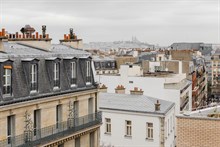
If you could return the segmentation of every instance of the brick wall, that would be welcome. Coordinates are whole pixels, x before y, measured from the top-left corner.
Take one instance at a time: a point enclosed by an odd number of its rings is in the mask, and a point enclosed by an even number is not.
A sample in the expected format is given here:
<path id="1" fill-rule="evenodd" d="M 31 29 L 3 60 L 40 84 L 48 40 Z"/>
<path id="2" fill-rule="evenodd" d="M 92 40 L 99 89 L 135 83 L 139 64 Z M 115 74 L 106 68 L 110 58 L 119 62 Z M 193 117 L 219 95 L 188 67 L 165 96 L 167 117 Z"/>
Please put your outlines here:
<path id="1" fill-rule="evenodd" d="M 177 147 L 220 147 L 220 119 L 203 118 L 181 117 L 177 117 Z"/>

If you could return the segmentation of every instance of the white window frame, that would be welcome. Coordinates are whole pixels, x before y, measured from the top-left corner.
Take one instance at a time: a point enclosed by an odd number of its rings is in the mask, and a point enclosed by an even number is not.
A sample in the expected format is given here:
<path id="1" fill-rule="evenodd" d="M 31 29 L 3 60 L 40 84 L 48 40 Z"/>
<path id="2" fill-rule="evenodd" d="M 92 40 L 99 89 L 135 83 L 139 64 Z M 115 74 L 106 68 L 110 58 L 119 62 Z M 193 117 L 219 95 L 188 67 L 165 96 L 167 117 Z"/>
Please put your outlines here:
<path id="1" fill-rule="evenodd" d="M 76 62 L 74 61 L 75 62 L 71 62 L 71 79 L 76 79 Z M 75 87 L 76 85 L 76 83 L 71 83 L 71 87 Z"/>
<path id="2" fill-rule="evenodd" d="M 31 64 L 31 82 L 30 80 L 31 84 L 32 84 L 36 83 L 37 85 L 37 75 L 38 77 L 37 73 L 38 75 L 37 70 L 37 64 Z M 32 92 L 37 92 L 37 89 L 33 90 L 30 91 Z"/>
<path id="3" fill-rule="evenodd" d="M 105 130 L 106 135 L 107 134 L 111 134 L 111 119 L 109 118 L 105 118 L 105 124 L 106 122 L 105 128 L 106 126 Z"/>
<path id="4" fill-rule="evenodd" d="M 91 66 L 90 61 L 86 61 L 86 78 L 89 77 L 91 77 Z M 87 85 L 91 84 L 91 81 L 86 81 L 86 85 Z"/>
<path id="5" fill-rule="evenodd" d="M 2 95 L 8 95 L 8 96 L 12 94 L 12 86 L 11 88 L 12 84 L 12 69 L 6 68 L 4 68 L 4 71 L 3 80 L 4 78 L 3 83 L 3 88 L 4 86 L 6 90 L 9 85 L 10 87 L 10 91 L 5 90 L 8 92 Z"/>
<path id="6" fill-rule="evenodd" d="M 53 80 L 56 81 L 60 81 L 60 76 L 59 78 L 60 74 L 59 71 L 60 73 L 59 69 L 60 71 L 59 67 L 59 63 L 54 63 L 54 70 L 53 68 L 54 72 L 53 70 L 54 74 Z M 59 86 L 54 86 L 54 90 L 55 89 L 59 88 Z"/>
<path id="7" fill-rule="evenodd" d="M 125 123 L 125 136 L 131 137 L 132 135 L 132 121 L 128 120 L 126 120 Z"/>
<path id="8" fill-rule="evenodd" d="M 154 137 L 153 132 L 153 123 L 149 122 L 147 122 L 146 125 L 146 135 L 147 137 L 146 138 L 150 140 L 153 140 L 153 135 Z"/>

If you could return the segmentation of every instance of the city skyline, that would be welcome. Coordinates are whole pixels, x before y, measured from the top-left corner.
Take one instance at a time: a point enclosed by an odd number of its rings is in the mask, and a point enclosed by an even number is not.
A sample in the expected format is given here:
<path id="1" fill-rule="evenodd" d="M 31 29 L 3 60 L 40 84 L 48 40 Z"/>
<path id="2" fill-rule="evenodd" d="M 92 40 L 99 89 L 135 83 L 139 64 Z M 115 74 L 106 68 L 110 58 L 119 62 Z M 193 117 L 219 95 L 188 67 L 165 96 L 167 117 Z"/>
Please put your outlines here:
<path id="1" fill-rule="evenodd" d="M 53 39 L 53 42 L 56 43 L 63 38 L 63 34 L 67 32 L 69 28 L 73 28 L 79 38 L 83 39 L 85 43 L 92 42 L 103 42 L 123 40 L 130 40 L 132 36 L 136 36 L 140 41 L 152 44 L 166 45 L 166 46 L 170 45 L 174 42 L 194 42 L 219 43 L 219 0 L 198 0 L 194 1 L 182 0 L 153 0 L 137 0 L 139 1 L 131 0 L 107 0 L 103 1 L 99 0 L 87 1 L 89 0 L 74 1 L 66 0 L 62 1 L 52 0 L 42 0 L 38 1 L 30 0 L 23 0 L 18 2 L 14 0 L 0 0 L 1 20 L 0 26 L 6 28 L 9 32 L 13 33 L 20 30 L 25 24 L 29 24 L 38 30 L 41 28 L 41 25 L 47 25 L 47 31 Z"/>

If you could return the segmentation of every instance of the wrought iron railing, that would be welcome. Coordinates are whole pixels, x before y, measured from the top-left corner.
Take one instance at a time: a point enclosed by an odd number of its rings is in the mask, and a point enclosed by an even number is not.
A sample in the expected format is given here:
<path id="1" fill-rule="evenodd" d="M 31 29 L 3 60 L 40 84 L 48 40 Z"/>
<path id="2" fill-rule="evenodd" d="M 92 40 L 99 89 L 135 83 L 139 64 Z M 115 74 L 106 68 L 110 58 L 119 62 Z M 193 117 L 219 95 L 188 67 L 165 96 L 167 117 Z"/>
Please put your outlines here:
<path id="1" fill-rule="evenodd" d="M 96 113 L 87 115 L 82 117 L 76 118 L 69 118 L 67 121 L 55 124 L 44 128 L 38 129 L 31 131 L 24 131 L 24 134 L 23 134 L 16 136 L 11 136 L 4 140 L 0 140 L 0 147 L 27 147 L 41 145 L 60 138 L 70 135 L 77 131 L 78 131 L 100 124 L 102 121 L 101 111 Z"/>

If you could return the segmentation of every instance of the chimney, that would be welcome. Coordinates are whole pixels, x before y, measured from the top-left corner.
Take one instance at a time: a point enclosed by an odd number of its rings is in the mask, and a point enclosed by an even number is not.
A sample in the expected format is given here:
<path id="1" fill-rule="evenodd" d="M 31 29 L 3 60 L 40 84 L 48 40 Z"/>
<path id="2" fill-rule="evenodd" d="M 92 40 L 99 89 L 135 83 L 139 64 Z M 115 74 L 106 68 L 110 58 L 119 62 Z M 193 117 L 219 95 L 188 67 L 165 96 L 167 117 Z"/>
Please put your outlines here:
<path id="1" fill-rule="evenodd" d="M 122 85 L 118 85 L 115 89 L 115 93 L 121 94 L 125 94 L 125 87 Z"/>
<path id="2" fill-rule="evenodd" d="M 130 90 L 130 94 L 133 95 L 143 95 L 143 94 L 144 90 L 143 92 L 141 88 L 140 90 L 136 87 L 134 87 L 134 90 Z"/>
<path id="3" fill-rule="evenodd" d="M 49 34 L 46 34 L 46 27 L 44 24 L 42 27 L 42 34 L 39 35 L 39 34 L 37 31 L 34 35 L 35 29 L 29 25 L 25 25 L 20 31 L 21 31 L 23 35 L 22 36 L 24 37 L 20 37 L 20 36 L 16 31 L 16 34 L 10 34 L 9 37 L 8 41 L 10 42 L 14 42 L 31 47 L 47 51 L 50 51 L 51 47 L 51 38 L 49 38 Z"/>
<path id="4" fill-rule="evenodd" d="M 65 35 L 67 34 L 64 34 L 64 39 L 60 40 L 60 43 L 71 47 L 73 48 L 82 49 L 83 47 L 83 43 L 82 39 L 77 39 L 77 35 L 76 37 L 75 33 L 73 33 L 73 28 L 70 28 L 70 30 L 69 34 Z"/>
<path id="5" fill-rule="evenodd" d="M 5 50 L 4 49 L 3 40 L 8 38 L 5 36 L 5 29 L 3 28 L 1 32 L 0 30 L 0 52 L 4 52 Z"/>
<path id="6" fill-rule="evenodd" d="M 160 105 L 159 101 L 158 99 L 156 104 L 155 102 L 155 111 L 160 111 L 160 107 L 161 103 Z"/>
<path id="7" fill-rule="evenodd" d="M 102 84 L 104 85 L 100 85 L 99 87 L 99 91 L 102 92 L 107 92 L 107 88 L 109 88 L 105 86 L 107 85 Z"/>

